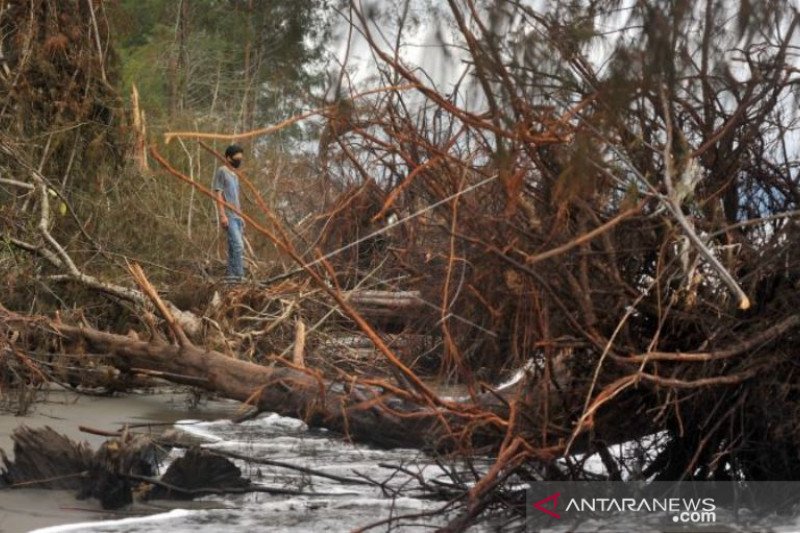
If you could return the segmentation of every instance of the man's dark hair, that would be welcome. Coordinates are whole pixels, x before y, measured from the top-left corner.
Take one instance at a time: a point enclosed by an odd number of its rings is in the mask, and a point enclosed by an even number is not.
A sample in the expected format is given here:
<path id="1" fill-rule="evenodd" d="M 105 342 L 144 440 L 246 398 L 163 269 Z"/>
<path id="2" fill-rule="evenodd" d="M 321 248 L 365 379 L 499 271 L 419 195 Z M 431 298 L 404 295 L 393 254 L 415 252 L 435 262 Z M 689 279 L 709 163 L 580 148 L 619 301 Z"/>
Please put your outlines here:
<path id="1" fill-rule="evenodd" d="M 243 150 L 240 145 L 235 144 L 231 144 L 233 145 L 228 146 L 225 151 L 225 157 L 227 158 L 231 158 L 235 155 L 239 153 L 243 153 Z"/>

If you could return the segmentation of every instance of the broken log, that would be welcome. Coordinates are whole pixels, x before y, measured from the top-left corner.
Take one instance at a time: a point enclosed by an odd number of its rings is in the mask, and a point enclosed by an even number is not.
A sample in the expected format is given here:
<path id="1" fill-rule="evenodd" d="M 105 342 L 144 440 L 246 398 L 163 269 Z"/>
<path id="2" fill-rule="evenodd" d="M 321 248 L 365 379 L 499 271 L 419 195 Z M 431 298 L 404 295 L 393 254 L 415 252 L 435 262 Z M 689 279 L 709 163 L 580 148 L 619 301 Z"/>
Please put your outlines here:
<path id="1" fill-rule="evenodd" d="M 387 324 L 407 322 L 410 317 L 418 317 L 425 309 L 427 304 L 421 297 L 420 291 L 391 291 L 369 290 L 354 290 L 343 293 L 345 297 L 361 315 L 377 321 L 376 326 L 382 329 L 386 328 Z"/>
<path id="2" fill-rule="evenodd" d="M 349 302 L 357 307 L 389 307 L 395 309 L 406 309 L 416 307 L 420 307 L 424 305 L 420 291 L 390 291 L 368 290 L 355 290 L 344 293 Z"/>

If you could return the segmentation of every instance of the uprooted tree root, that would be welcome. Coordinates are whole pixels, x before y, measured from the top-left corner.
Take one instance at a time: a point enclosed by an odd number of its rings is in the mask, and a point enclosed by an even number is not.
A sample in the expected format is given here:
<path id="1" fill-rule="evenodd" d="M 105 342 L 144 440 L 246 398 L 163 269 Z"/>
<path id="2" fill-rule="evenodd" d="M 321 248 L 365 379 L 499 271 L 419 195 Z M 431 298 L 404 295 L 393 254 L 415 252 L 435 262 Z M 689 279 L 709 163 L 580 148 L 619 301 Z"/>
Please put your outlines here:
<path id="1" fill-rule="evenodd" d="M 249 492 L 294 493 L 279 488 L 253 487 L 241 475 L 241 471 L 227 458 L 196 446 L 189 448 L 185 454 L 171 463 L 162 476 L 157 477 L 165 443 L 143 435 L 137 435 L 126 431 L 103 443 L 95 453 L 84 443 L 77 443 L 47 427 L 35 430 L 22 425 L 12 434 L 14 460 L 10 461 L 3 452 L 3 470 L 0 474 L 0 490 L 28 487 L 75 490 L 79 499 L 97 498 L 104 509 L 116 509 L 133 502 L 135 493 L 149 499 L 190 499 L 200 495 Z"/>

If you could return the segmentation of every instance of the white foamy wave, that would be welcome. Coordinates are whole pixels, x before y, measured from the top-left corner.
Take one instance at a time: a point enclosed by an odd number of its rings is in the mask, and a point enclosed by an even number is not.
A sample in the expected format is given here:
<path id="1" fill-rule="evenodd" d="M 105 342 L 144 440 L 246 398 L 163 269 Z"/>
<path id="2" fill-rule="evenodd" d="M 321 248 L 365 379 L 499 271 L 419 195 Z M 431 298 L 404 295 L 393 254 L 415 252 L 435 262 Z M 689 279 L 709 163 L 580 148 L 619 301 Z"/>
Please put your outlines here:
<path id="1" fill-rule="evenodd" d="M 210 442 L 219 442 L 224 439 L 216 435 L 214 431 L 207 429 L 212 425 L 218 424 L 218 422 L 204 422 L 196 420 L 181 420 L 175 423 L 175 427 L 180 430 Z"/>
<path id="2" fill-rule="evenodd" d="M 268 414 L 264 414 L 254 419 L 243 422 L 238 425 L 247 427 L 268 428 L 284 429 L 300 431 L 307 429 L 307 425 L 301 420 L 294 418 L 284 416 L 274 413 L 270 413 Z"/>
<path id="3" fill-rule="evenodd" d="M 85 531 L 89 529 L 101 527 L 104 528 L 112 528 L 137 524 L 147 523 L 152 524 L 160 522 L 184 518 L 193 512 L 183 509 L 174 509 L 169 512 L 141 517 L 133 517 L 116 520 L 110 520 L 78 523 L 55 526 L 48 527 L 31 531 L 30 533 L 57 533 L 73 531 Z"/>
<path id="4" fill-rule="evenodd" d="M 182 420 L 176 423 L 176 427 L 180 430 L 213 443 L 217 442 L 238 440 L 237 434 L 252 440 L 254 436 L 262 436 L 279 435 L 287 433 L 299 433 L 308 430 L 307 426 L 302 420 L 283 416 L 273 413 L 268 413 L 251 420 L 237 423 L 227 419 L 209 422 L 205 422 L 193 420 Z"/>
<path id="5" fill-rule="evenodd" d="M 496 391 L 501 391 L 509 388 L 517 384 L 525 377 L 527 373 L 532 372 L 535 368 L 536 364 L 533 359 L 530 359 L 507 380 L 499 384 L 495 388 Z"/>

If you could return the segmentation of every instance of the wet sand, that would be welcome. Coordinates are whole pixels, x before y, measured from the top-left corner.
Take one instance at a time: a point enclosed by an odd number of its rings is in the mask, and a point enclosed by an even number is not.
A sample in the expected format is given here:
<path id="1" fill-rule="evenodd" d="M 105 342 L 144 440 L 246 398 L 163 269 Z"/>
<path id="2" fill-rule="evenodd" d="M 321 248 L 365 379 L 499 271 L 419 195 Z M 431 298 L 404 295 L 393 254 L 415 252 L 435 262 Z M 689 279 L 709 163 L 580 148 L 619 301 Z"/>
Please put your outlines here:
<path id="1" fill-rule="evenodd" d="M 61 390 L 51 390 L 43 394 L 27 416 L 0 415 L 0 447 L 13 458 L 11 436 L 14 429 L 23 424 L 32 427 L 48 426 L 74 439 L 88 442 L 95 449 L 104 441 L 104 437 L 83 433 L 77 429 L 81 425 L 108 431 L 116 431 L 126 424 L 155 424 L 150 428 L 156 435 L 169 427 L 174 421 L 187 419 L 206 420 L 229 418 L 239 412 L 241 403 L 224 400 L 204 401 L 194 408 L 190 408 L 186 393 L 175 391 L 122 395 L 114 397 L 97 397 L 83 396 Z M 0 533 L 26 532 L 34 529 L 53 525 L 108 519 L 164 511 L 164 506 L 136 505 L 118 512 L 103 511 L 96 500 L 77 501 L 72 492 L 30 489 L 0 490 Z M 146 432 L 148 427 L 139 427 L 135 431 Z"/>

